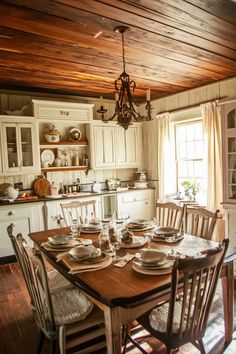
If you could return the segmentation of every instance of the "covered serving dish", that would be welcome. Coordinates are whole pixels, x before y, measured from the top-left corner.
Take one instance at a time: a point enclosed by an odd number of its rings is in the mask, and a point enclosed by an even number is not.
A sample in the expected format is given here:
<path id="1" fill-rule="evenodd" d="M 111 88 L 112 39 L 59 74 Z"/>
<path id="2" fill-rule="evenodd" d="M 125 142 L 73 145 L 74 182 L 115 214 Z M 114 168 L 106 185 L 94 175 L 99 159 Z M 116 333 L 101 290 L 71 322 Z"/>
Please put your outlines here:
<path id="1" fill-rule="evenodd" d="M 60 132 L 56 129 L 54 125 L 52 125 L 52 128 L 46 132 L 48 133 L 45 134 L 45 138 L 46 142 L 59 142 L 60 138 Z"/>

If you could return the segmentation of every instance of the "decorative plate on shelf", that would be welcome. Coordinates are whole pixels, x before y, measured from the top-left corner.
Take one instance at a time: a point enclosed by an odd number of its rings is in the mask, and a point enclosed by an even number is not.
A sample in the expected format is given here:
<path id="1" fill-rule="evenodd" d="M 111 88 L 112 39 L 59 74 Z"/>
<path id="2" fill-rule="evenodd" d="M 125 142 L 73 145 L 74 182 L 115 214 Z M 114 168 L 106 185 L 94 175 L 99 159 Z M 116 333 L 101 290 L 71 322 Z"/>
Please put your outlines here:
<path id="1" fill-rule="evenodd" d="M 45 150 L 41 153 L 41 160 L 44 166 L 44 164 L 48 164 L 48 166 L 50 165 L 54 162 L 55 158 L 55 156 L 52 150 L 47 149 Z"/>
<path id="2" fill-rule="evenodd" d="M 82 138 L 82 134 L 80 130 L 77 128 L 71 128 L 68 133 L 69 135 L 70 142 L 71 141 L 78 141 Z"/>

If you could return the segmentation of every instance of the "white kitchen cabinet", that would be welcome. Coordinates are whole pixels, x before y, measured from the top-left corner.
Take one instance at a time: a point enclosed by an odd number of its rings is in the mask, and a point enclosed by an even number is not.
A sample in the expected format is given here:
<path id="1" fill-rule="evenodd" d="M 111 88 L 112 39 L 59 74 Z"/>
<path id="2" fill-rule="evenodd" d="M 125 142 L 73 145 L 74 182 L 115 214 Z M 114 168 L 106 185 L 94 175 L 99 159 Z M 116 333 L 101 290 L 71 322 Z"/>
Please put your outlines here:
<path id="1" fill-rule="evenodd" d="M 37 118 L 40 144 L 41 170 L 43 172 L 67 171 L 78 170 L 88 171 L 90 167 L 90 128 L 93 115 L 93 104 L 76 103 L 70 102 L 55 101 L 33 100 L 34 114 Z M 53 127 L 60 132 L 60 140 L 57 142 L 48 142 L 45 140 L 45 136 Z M 80 130 L 81 136 L 79 140 L 72 140 L 70 133 L 72 128 Z M 52 157 L 49 164 L 45 160 L 45 156 L 49 156 L 49 153 Z"/>
<path id="2" fill-rule="evenodd" d="M 92 159 L 92 167 L 95 169 L 122 168 L 137 168 L 141 166 L 142 158 L 142 146 L 141 125 L 135 124 L 131 125 L 126 131 L 115 123 L 113 122 L 106 123 L 94 122 L 93 126 Z"/>
<path id="3" fill-rule="evenodd" d="M 115 151 L 115 133 L 114 126 L 107 126 L 109 125 L 94 125 L 93 128 L 93 165 L 94 169 L 114 168 L 116 166 Z"/>
<path id="4" fill-rule="evenodd" d="M 11 205 L 0 206 L 0 221 L 1 225 L 0 244 L 0 257 L 6 257 L 15 254 L 9 237 L 7 233 L 7 227 L 12 223 L 14 223 L 14 234 L 22 233 L 23 236 L 30 245 L 30 240 L 28 236 L 29 232 L 40 231 L 44 229 L 43 224 L 43 212 L 42 214 L 43 203 L 39 202 L 35 203 L 30 203 Z"/>
<path id="5" fill-rule="evenodd" d="M 2 159 L 2 171 L 4 175 L 20 174 L 35 173 L 39 173 L 39 166 L 38 143 L 36 123 L 34 118 L 24 117 L 6 117 L 0 116 L 1 128 L 1 137 Z"/>
<path id="6" fill-rule="evenodd" d="M 223 159 L 222 157 L 223 165 L 223 203 L 229 203 L 236 204 L 236 99 L 235 102 L 228 103 L 221 105 L 222 129 L 223 151 Z"/>
<path id="7" fill-rule="evenodd" d="M 132 219 L 141 219 L 152 220 L 155 215 L 154 190 L 149 189 L 147 190 L 138 190 L 130 192 L 123 193 L 117 194 L 117 208 L 118 212 L 128 213 Z"/>
<path id="8" fill-rule="evenodd" d="M 80 103 L 74 102 L 53 101 L 41 100 L 36 100 L 32 99 L 33 104 L 34 116 L 40 119 L 46 119 L 51 121 L 56 120 L 70 120 L 84 122 L 86 123 L 93 120 L 93 104 Z"/>
<path id="9" fill-rule="evenodd" d="M 62 216 L 61 204 L 64 204 L 73 202 L 83 201 L 96 200 L 96 213 L 98 218 L 101 218 L 101 200 L 100 196 L 88 196 L 90 197 L 74 198 L 69 198 L 64 200 L 60 200 L 50 201 L 45 202 L 44 211 L 45 228 L 47 229 L 51 229 L 59 227 L 58 221 L 58 217 Z M 63 225 L 63 221 L 62 219 L 62 223 Z"/>
<path id="10" fill-rule="evenodd" d="M 132 167 L 136 168 L 141 166 L 141 152 L 142 154 L 141 145 L 141 125 L 134 125 L 125 130 L 121 127 L 116 127 L 116 163 L 117 167 L 125 167 L 123 168 Z"/>

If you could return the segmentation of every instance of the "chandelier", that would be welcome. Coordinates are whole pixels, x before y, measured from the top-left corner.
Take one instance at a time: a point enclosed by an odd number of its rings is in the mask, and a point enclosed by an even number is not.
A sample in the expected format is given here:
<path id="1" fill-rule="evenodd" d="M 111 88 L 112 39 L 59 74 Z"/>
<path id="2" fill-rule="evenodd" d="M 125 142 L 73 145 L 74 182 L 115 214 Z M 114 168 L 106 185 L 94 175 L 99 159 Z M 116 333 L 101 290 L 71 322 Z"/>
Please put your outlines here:
<path id="1" fill-rule="evenodd" d="M 134 80 L 130 80 L 130 78 L 126 71 L 125 64 L 126 64 L 125 60 L 124 37 L 124 33 L 130 30 L 130 28 L 126 26 L 119 26 L 114 28 L 114 31 L 121 34 L 122 38 L 122 51 L 123 71 L 115 82 L 115 99 L 116 101 L 115 112 L 111 118 L 107 119 L 104 118 L 104 111 L 102 112 L 97 111 L 102 114 L 102 118 L 103 122 L 112 120 L 117 116 L 117 124 L 121 126 L 126 130 L 132 123 L 132 119 L 138 122 L 142 122 L 151 120 L 150 90 L 147 90 L 147 102 L 145 107 L 148 115 L 142 115 L 136 110 L 135 106 L 136 106 L 133 98 L 132 93 L 134 94 L 136 84 Z"/>

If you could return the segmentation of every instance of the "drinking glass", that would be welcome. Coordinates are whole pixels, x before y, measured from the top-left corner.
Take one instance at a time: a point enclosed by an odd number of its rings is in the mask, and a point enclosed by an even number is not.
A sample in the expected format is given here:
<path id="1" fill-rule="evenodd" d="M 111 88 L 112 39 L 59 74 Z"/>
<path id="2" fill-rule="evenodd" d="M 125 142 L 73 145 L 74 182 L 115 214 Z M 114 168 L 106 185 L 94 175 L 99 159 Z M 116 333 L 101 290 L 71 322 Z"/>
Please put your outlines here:
<path id="1" fill-rule="evenodd" d="M 145 233 L 144 236 L 148 238 L 148 246 L 147 246 L 149 250 L 150 248 L 150 244 L 152 240 L 153 234 L 153 232 L 151 231 L 149 231 Z"/>
<path id="2" fill-rule="evenodd" d="M 72 224 L 71 222 L 70 228 L 72 233 L 72 239 L 76 239 L 78 237 L 79 231 L 79 224 L 77 220 L 72 220 Z"/>
<path id="3" fill-rule="evenodd" d="M 166 237 L 165 240 L 167 243 L 170 243 L 170 250 L 169 255 L 171 256 L 175 256 L 176 254 L 176 253 L 173 247 L 173 243 L 174 243 L 176 239 L 176 235 L 172 235 L 174 236 Z"/>
<path id="4" fill-rule="evenodd" d="M 114 261 L 118 261 L 120 258 L 117 254 L 117 252 L 120 248 L 121 245 L 119 240 L 116 241 L 112 243 L 111 243 L 113 250 L 113 256 L 112 256 Z"/>

